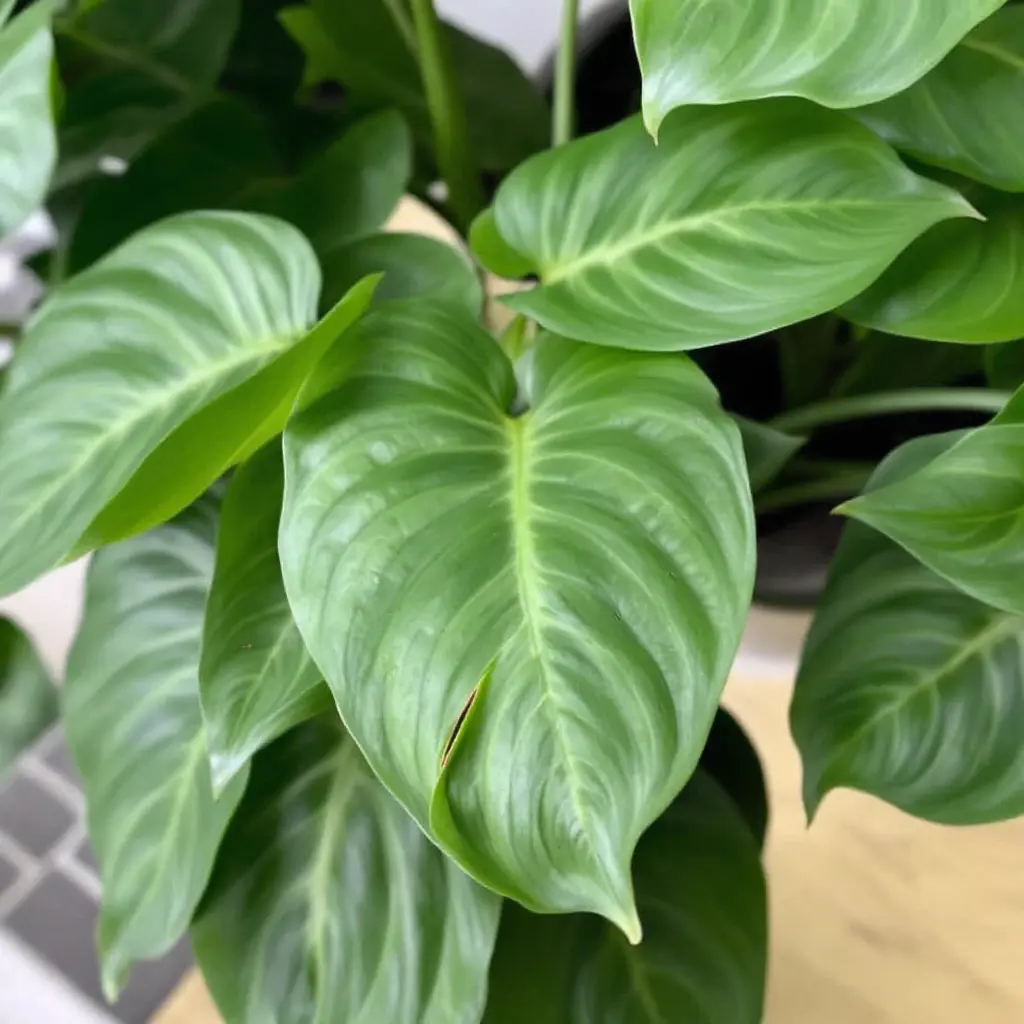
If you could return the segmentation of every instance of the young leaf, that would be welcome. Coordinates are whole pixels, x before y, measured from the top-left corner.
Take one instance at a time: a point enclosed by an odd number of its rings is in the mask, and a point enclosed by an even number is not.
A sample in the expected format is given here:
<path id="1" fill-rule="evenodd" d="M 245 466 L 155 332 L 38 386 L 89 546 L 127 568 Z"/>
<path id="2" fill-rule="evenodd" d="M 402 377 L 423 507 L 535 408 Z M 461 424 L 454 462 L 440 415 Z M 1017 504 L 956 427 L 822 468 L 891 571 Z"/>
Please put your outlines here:
<path id="1" fill-rule="evenodd" d="M 1024 290 L 1019 286 L 1024 269 L 1024 196 L 1009 196 L 976 186 L 968 193 L 987 220 L 955 220 L 933 228 L 899 257 L 878 281 L 842 309 L 843 315 L 859 325 L 884 332 L 933 341 L 972 343 L 1006 342 L 1024 336 Z"/>
<path id="2" fill-rule="evenodd" d="M 762 1020 L 767 960 L 767 892 L 757 848 L 742 818 L 716 781 L 699 771 L 676 801 L 642 838 L 636 854 L 637 900 L 646 939 L 639 947 L 630 947 L 607 924 L 589 916 L 556 917 L 532 915 L 510 903 L 505 906 L 490 974 L 488 1006 L 482 1024 L 613 1024 L 664 1024 L 669 1021 L 690 1024 L 758 1024 Z"/>
<path id="3" fill-rule="evenodd" d="M 0 18 L 0 160 L 4 169 L 0 179 L 0 241 L 16 229 L 26 217 L 41 206 L 56 159 L 56 141 L 51 108 L 51 67 L 53 44 L 49 23 L 57 0 L 42 0 L 4 26 Z"/>
<path id="4" fill-rule="evenodd" d="M 1005 191 L 1024 192 L 1024 153 L 1016 138 L 1024 105 L 1024 7 L 1008 5 L 976 28 L 935 69 L 906 90 L 880 103 L 857 112 L 857 116 L 899 149 L 927 163 L 952 170 Z"/>
<path id="5" fill-rule="evenodd" d="M 56 292 L 33 319 L 11 367 L 0 407 L 0 592 L 12 592 L 68 556 L 132 534 L 171 517 L 235 463 L 279 433 L 311 365 L 370 302 L 373 281 L 358 286 L 311 332 L 319 288 L 319 270 L 309 244 L 289 225 L 255 215 L 196 213 L 170 219 L 147 229 Z"/>
<path id="6" fill-rule="evenodd" d="M 752 493 L 756 494 L 774 480 L 794 455 L 806 442 L 805 438 L 793 437 L 764 424 L 739 416 L 733 416 L 742 438 Z"/>
<path id="7" fill-rule="evenodd" d="M 630 0 L 637 51 L 643 73 L 643 107 L 645 122 L 653 135 L 672 108 L 689 104 L 726 104 L 775 96 L 802 96 L 826 107 L 847 108 L 873 103 L 902 91 L 937 64 L 972 28 L 1003 5 L 1003 0 L 840 0 L 810 9 L 803 0 L 703 0 L 697 4 L 649 0 Z"/>
<path id="8" fill-rule="evenodd" d="M 0 618 L 0 779 L 21 752 L 35 740 L 55 719 L 57 711 L 57 692 L 47 672 L 29 640 L 16 624 L 5 618 Z"/>
<path id="9" fill-rule="evenodd" d="M 791 712 L 792 730 L 803 759 L 805 803 L 812 815 L 827 791 L 844 785 L 869 792 L 913 814 L 942 823 L 964 825 L 1009 818 L 1024 813 L 1024 746 L 1020 741 L 1020 723 L 1024 710 L 1024 618 L 988 606 L 959 591 L 885 537 L 856 522 L 846 529 L 803 655 Z M 955 435 L 922 438 L 901 448 L 880 467 L 871 485 L 882 494 L 954 452 Z M 970 490 L 970 484 L 957 483 L 957 490 Z"/>
<path id="10" fill-rule="evenodd" d="M 842 511 L 889 536 L 935 572 L 975 598 L 1015 614 L 1024 615 L 1024 387 L 992 423 L 969 433 L 957 445 L 906 477 L 845 504 Z"/>
<path id="11" fill-rule="evenodd" d="M 435 848 L 374 776 L 333 714 L 293 730 L 254 759 L 250 786 L 226 836 L 209 889 L 192 928 L 193 945 L 202 973 L 225 1020 L 237 1022 L 368 1024 L 477 1024 L 484 1005 L 488 966 L 498 925 L 501 900 L 477 885 Z"/>
<path id="12" fill-rule="evenodd" d="M 1011 343 L 991 346 L 985 352 L 985 369 L 988 380 L 992 387 L 1007 390 L 1015 390 L 1024 385 L 1024 340 Z"/>
<path id="13" fill-rule="evenodd" d="M 911 173 L 876 136 L 847 117 L 792 99 L 726 107 L 679 110 L 666 124 L 657 147 L 650 143 L 638 119 L 541 155 L 514 171 L 498 191 L 494 209 L 500 237 L 539 271 L 542 287 L 506 298 L 507 304 L 566 336 L 609 346 L 654 350 L 696 348 L 756 335 L 820 314 L 863 291 L 913 239 L 940 220 L 973 215 L 971 207 L 956 192 Z"/>
<path id="14" fill-rule="evenodd" d="M 204 890 L 220 840 L 246 783 L 242 772 L 216 801 L 211 786 L 198 693 L 198 664 L 204 607 L 212 574 L 216 503 L 207 496 L 167 525 L 98 553 L 89 568 L 83 625 L 70 655 L 64 694 L 64 721 L 70 750 L 83 779 L 87 800 L 89 835 L 99 863 L 104 890 L 97 935 L 105 993 L 112 1000 L 123 985 L 132 962 L 162 955 L 181 937 Z"/>
<path id="15" fill-rule="evenodd" d="M 739 435 L 706 378 L 686 357 L 637 355 L 545 337 L 533 354 L 527 415 L 508 417 L 518 390 L 511 365 L 494 341 L 459 308 L 419 300 L 377 310 L 321 363 L 313 377 L 306 410 L 291 421 L 285 436 L 286 488 L 279 549 L 290 603 L 313 657 L 324 671 L 346 723 L 376 773 L 438 843 L 483 884 L 544 911 L 595 910 L 638 938 L 628 865 L 637 839 L 689 779 L 703 747 L 746 616 L 753 580 L 752 509 Z"/>
<path id="16" fill-rule="evenodd" d="M 215 573 L 206 611 L 199 673 L 200 689 L 214 789 L 219 793 L 257 751 L 290 728 L 333 706 L 332 700 L 298 633 L 285 594 L 276 547 L 284 482 L 281 445 L 275 440 L 236 471 L 227 491 L 220 516 Z"/>

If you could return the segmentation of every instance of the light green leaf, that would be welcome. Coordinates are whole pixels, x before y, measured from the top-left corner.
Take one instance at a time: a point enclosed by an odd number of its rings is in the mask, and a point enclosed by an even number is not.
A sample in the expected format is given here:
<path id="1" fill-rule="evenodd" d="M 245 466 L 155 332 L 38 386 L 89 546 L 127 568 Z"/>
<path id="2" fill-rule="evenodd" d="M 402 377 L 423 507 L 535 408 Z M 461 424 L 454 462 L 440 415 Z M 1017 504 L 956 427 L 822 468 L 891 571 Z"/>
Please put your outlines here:
<path id="1" fill-rule="evenodd" d="M 1024 340 L 1011 343 L 992 346 L 985 351 L 985 365 L 987 378 L 992 387 L 1008 390 L 1015 390 L 1024 384 Z"/>
<path id="2" fill-rule="evenodd" d="M 806 442 L 805 438 L 790 436 L 767 425 L 737 415 L 733 417 L 741 433 L 751 489 L 755 495 L 775 479 L 794 455 Z"/>
<path id="3" fill-rule="evenodd" d="M 5 618 L 0 618 L 0 779 L 22 751 L 34 741 L 55 719 L 57 712 L 57 692 L 30 641 L 16 624 Z"/>
<path id="4" fill-rule="evenodd" d="M 368 275 L 384 273 L 375 295 L 376 303 L 420 296 L 450 301 L 462 305 L 475 316 L 479 315 L 484 299 L 481 282 L 473 266 L 462 253 L 450 245 L 423 235 L 382 233 L 351 241 L 331 248 L 322 255 L 321 264 L 324 280 L 322 307 L 327 307 Z"/>
<path id="5" fill-rule="evenodd" d="M 846 503 L 841 511 L 885 533 L 935 572 L 975 598 L 1015 614 L 1024 615 L 1024 387 L 992 423 L 969 433 L 958 444 L 904 479 Z"/>
<path id="6" fill-rule="evenodd" d="M 70 749 L 85 786 L 89 835 L 99 863 L 104 890 L 98 930 L 104 989 L 111 1000 L 122 987 L 132 962 L 161 956 L 185 933 L 207 881 L 222 835 L 246 785 L 243 772 L 216 801 L 212 792 L 199 700 L 198 665 L 204 608 L 212 574 L 216 503 L 206 497 L 173 522 L 98 553 L 89 568 L 84 619 L 69 660 L 64 693 L 64 722 Z"/>
<path id="7" fill-rule="evenodd" d="M 1024 192 L 1024 153 L 1017 139 L 1024 102 L 1024 7 L 1009 5 L 978 26 L 933 71 L 901 93 L 856 113 L 858 117 L 898 148 L 927 163 L 952 170 L 1005 191 Z"/>
<path id="8" fill-rule="evenodd" d="M 192 929 L 195 956 L 224 1019 L 242 1024 L 477 1024 L 484 1006 L 488 965 L 498 924 L 500 899 L 477 885 L 435 848 L 380 784 L 334 716 L 326 716 L 294 730 L 255 758 L 250 787 L 226 836 L 209 889 Z"/>
<path id="9" fill-rule="evenodd" d="M 497 276 L 513 280 L 527 276 L 536 269 L 532 262 L 515 251 L 505 243 L 498 231 L 493 207 L 489 207 L 480 213 L 471 224 L 468 240 L 472 251 L 484 268 Z"/>
<path id="10" fill-rule="evenodd" d="M 589 916 L 539 917 L 507 903 L 491 968 L 488 1005 L 483 1024 L 656 1024 L 761 1024 L 763 1010 L 767 953 L 767 897 L 757 846 L 732 802 L 714 780 L 700 771 L 670 808 L 642 838 L 636 855 L 637 899 L 646 939 L 639 947 L 631 947 L 605 923 Z"/>
<path id="11" fill-rule="evenodd" d="M 516 170 L 499 189 L 494 208 L 500 237 L 540 272 L 541 287 L 504 300 L 557 333 L 598 344 L 648 350 L 696 348 L 756 335 L 820 314 L 863 291 L 915 237 L 939 221 L 972 215 L 972 209 L 956 192 L 909 172 L 877 137 L 847 117 L 792 99 L 720 108 L 693 108 L 677 112 L 666 124 L 658 147 L 650 143 L 638 118 L 542 155 Z"/>
<path id="12" fill-rule="evenodd" d="M 546 337 L 534 350 L 527 390 L 531 411 L 510 419 L 517 388 L 512 366 L 493 340 L 459 308 L 421 301 L 389 305 L 372 314 L 318 366 L 305 411 L 290 422 L 285 437 L 286 490 L 279 547 L 290 604 L 309 648 L 328 680 L 346 724 L 377 774 L 435 840 L 479 881 L 536 909 L 600 912 L 638 939 L 628 864 L 639 836 L 672 800 L 695 768 L 740 636 L 752 589 L 754 550 L 752 511 L 739 432 L 720 408 L 712 385 L 686 357 L 635 355 Z"/>
<path id="13" fill-rule="evenodd" d="M 234 464 L 280 432 L 311 365 L 371 301 L 373 281 L 360 285 L 311 332 L 319 289 L 319 269 L 307 241 L 287 224 L 253 215 L 197 213 L 166 220 L 139 234 L 84 273 L 64 284 L 35 316 L 11 366 L 0 409 L 0 593 L 15 590 L 70 555 L 134 533 L 170 518 Z"/>
<path id="14" fill-rule="evenodd" d="M 199 675 L 201 698 L 215 793 L 221 791 L 258 750 L 292 727 L 334 706 L 320 672 L 309 657 L 288 605 L 276 548 L 284 481 L 281 445 L 275 440 L 237 470 L 227 490 L 220 517 L 216 565 L 205 618 Z"/>
<path id="15" fill-rule="evenodd" d="M 51 106 L 51 69 L 53 42 L 49 22 L 56 4 L 55 0 L 42 0 L 4 26 L 0 18 L 0 240 L 14 231 L 28 215 L 41 207 L 56 160 L 56 139 Z"/>
<path id="16" fill-rule="evenodd" d="M 801 96 L 826 107 L 848 108 L 872 103 L 901 92 L 936 65 L 972 28 L 1003 5 L 1004 0 L 828 0 L 809 9 L 805 0 L 702 0 L 696 3 L 659 0 L 630 0 L 636 46 L 643 74 L 643 118 L 654 135 L 670 110 L 686 104 L 726 104 L 774 96 Z"/>
<path id="17" fill-rule="evenodd" d="M 1024 619 L 974 600 L 926 568 L 890 540 L 858 523 L 847 526 L 803 655 L 791 713 L 792 730 L 803 757 L 805 802 L 812 815 L 827 791 L 844 786 L 867 791 L 915 815 L 943 823 L 965 825 L 1024 814 L 1024 751 L 1019 726 L 1024 712 Z M 898 450 L 878 471 L 866 500 L 909 481 L 956 451 L 954 435 L 921 438 Z M 956 487 L 969 492 L 969 480 Z"/>
<path id="18" fill-rule="evenodd" d="M 971 200 L 986 217 L 986 221 L 960 220 L 937 225 L 906 251 L 878 281 L 842 309 L 843 315 L 864 327 L 925 340 L 970 343 L 1004 342 L 1024 336 L 1024 290 L 1019 286 L 1024 270 L 1024 197 L 1006 195 L 976 186 L 969 193 Z"/>

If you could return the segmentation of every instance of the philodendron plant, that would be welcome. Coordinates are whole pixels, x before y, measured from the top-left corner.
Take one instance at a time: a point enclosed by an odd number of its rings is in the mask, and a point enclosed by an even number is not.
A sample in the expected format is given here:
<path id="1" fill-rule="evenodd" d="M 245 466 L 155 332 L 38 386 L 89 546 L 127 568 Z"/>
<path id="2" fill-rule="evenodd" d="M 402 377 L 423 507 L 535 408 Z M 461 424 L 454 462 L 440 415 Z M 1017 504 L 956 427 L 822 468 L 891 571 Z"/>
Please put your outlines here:
<path id="1" fill-rule="evenodd" d="M 642 113 L 605 131 L 573 141 L 577 2 L 565 0 L 550 121 L 544 96 L 505 54 L 440 20 L 430 0 L 82 0 L 74 7 L 0 0 L 0 231 L 8 233 L 45 200 L 59 232 L 55 248 L 35 261 L 47 295 L 16 337 L 0 407 L 0 592 L 9 593 L 68 560 L 91 552 L 84 619 L 66 671 L 63 722 L 88 795 L 89 830 L 104 883 L 98 945 L 106 993 L 115 998 L 134 962 L 163 954 L 187 931 L 212 994 L 228 1024 L 646 1024 L 753 1024 L 762 1017 L 768 927 L 760 850 L 768 814 L 757 755 L 719 703 L 752 598 L 758 516 L 827 498 L 849 519 L 802 661 L 792 711 L 810 815 L 832 788 L 858 787 L 928 820 L 966 825 L 1024 813 L 1024 71 L 1024 7 L 995 0 L 747 0 L 633 0 L 630 11 L 643 83 Z M 767 422 L 722 407 L 704 350 L 737 342 L 715 366 L 742 360 L 752 337 L 773 345 L 784 399 Z M 854 463 L 821 456 L 822 433 L 912 414 L 955 413 L 951 427 Z M 406 192 L 432 198 L 474 252 L 380 229 Z M 0 663 L 0 714 L 32 702 L 25 647 Z M 483 270 L 521 282 L 494 308 L 484 309 Z"/>

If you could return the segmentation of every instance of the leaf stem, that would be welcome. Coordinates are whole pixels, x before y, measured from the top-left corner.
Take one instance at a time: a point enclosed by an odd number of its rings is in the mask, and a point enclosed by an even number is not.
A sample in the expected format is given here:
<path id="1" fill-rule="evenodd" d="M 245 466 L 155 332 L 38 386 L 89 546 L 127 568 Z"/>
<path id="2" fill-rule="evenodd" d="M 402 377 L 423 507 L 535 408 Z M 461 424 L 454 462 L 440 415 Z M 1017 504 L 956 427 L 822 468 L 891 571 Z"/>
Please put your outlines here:
<path id="1" fill-rule="evenodd" d="M 917 389 L 886 392 L 827 400 L 785 413 L 772 420 L 770 425 L 780 431 L 800 434 L 821 426 L 870 417 L 920 411 L 971 411 L 995 415 L 1000 412 L 1010 397 L 1010 393 L 988 389 L 948 388 L 944 389 Z"/>
<path id="2" fill-rule="evenodd" d="M 860 493 L 867 484 L 872 474 L 871 468 L 862 471 L 852 470 L 780 488 L 769 492 L 756 500 L 756 510 L 758 514 L 778 511 L 807 503 L 836 499 L 847 499 Z"/>
<path id="3" fill-rule="evenodd" d="M 459 227 L 465 231 L 475 216 L 485 205 L 482 187 L 469 145 L 465 107 L 460 87 L 453 70 L 444 28 L 438 17 L 432 0 L 411 0 L 411 8 L 416 34 L 419 58 L 429 112 L 433 130 L 439 169 L 448 189 L 448 204 Z"/>
<path id="4" fill-rule="evenodd" d="M 579 14 L 579 0 L 563 0 L 561 32 L 555 74 L 552 145 L 557 148 L 573 139 L 575 124 L 575 85 Z"/>

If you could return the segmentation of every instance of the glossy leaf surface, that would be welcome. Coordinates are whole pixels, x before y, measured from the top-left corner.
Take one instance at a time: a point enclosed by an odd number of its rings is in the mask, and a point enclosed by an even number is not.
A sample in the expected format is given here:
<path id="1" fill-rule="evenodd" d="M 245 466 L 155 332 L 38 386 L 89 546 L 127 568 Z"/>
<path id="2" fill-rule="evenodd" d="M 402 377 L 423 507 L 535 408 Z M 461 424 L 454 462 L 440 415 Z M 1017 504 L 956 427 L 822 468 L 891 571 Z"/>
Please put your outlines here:
<path id="1" fill-rule="evenodd" d="M 277 548 L 284 479 L 280 442 L 272 442 L 236 471 L 228 488 L 221 511 L 215 569 L 205 619 L 200 667 L 200 693 L 215 791 L 223 788 L 256 752 L 287 730 L 334 705 L 295 625 L 284 590 Z"/>
<path id="2" fill-rule="evenodd" d="M 803 757 L 805 802 L 811 814 L 829 790 L 847 786 L 869 792 L 914 815 L 960 826 L 1024 814 L 1024 746 L 1020 741 L 1020 723 L 1024 714 L 1024 618 L 988 606 L 957 590 L 886 537 L 861 524 L 851 523 L 845 532 L 805 649 L 791 712 L 792 730 Z M 945 435 L 920 439 L 900 449 L 879 470 L 873 483 L 879 494 L 914 476 L 949 450 L 956 437 Z"/>
<path id="3" fill-rule="evenodd" d="M 56 2 L 40 2 L 4 25 L 4 17 L 0 16 L 0 186 L 0 239 L 5 238 L 42 204 L 56 158 L 56 141 L 50 97 L 53 44 L 49 23 Z"/>
<path id="4" fill-rule="evenodd" d="M 372 282 L 359 288 L 311 332 L 319 289 L 319 268 L 306 240 L 287 224 L 251 215 L 196 213 L 161 222 L 143 232 L 56 292 L 34 317 L 12 365 L 0 406 L 0 470 L 6 483 L 0 496 L 0 591 L 11 592 L 70 555 L 128 535 L 170 518 L 233 464 L 280 431 L 309 367 L 371 300 Z"/>
<path id="5" fill-rule="evenodd" d="M 213 796 L 199 701 L 198 667 L 204 608 L 213 568 L 216 504 L 206 497 L 173 522 L 98 553 L 89 568 L 84 619 L 70 656 L 64 693 L 64 723 L 72 756 L 82 777 L 86 793 L 89 834 L 100 868 L 104 891 L 97 936 L 105 991 L 111 999 L 123 985 L 132 962 L 162 955 L 184 934 L 207 882 L 220 839 L 245 786 L 245 775 L 240 775 L 217 801 Z"/>
<path id="6" fill-rule="evenodd" d="M 1024 8 L 1009 5 L 985 21 L 961 42 L 940 65 L 908 89 L 856 115 L 896 147 L 929 164 L 947 168 L 1006 191 L 1024 192 L 1024 154 L 1017 138 L 1024 101 Z"/>
<path id="7" fill-rule="evenodd" d="M 906 478 L 847 503 L 842 511 L 889 536 L 934 571 L 978 599 L 1010 612 L 1024 615 L 1024 387 L 992 423 L 968 434 L 954 447 Z"/>
<path id="8" fill-rule="evenodd" d="M 846 117 L 792 99 L 720 108 L 693 108 L 674 113 L 654 147 L 637 118 L 533 159 L 515 171 L 499 189 L 494 208 L 500 236 L 538 270 L 542 286 L 504 300 L 557 333 L 595 343 L 637 349 L 689 349 L 752 336 L 823 313 L 865 289 L 913 239 L 939 221 L 972 214 L 961 196 L 906 169 L 882 141 Z"/>
<path id="9" fill-rule="evenodd" d="M 489 1001 L 483 1024 L 661 1024 L 678 1021 L 690 1024 L 758 1024 L 762 1020 L 767 954 L 766 892 L 757 847 L 739 813 L 723 790 L 706 774 L 699 772 L 672 806 L 644 836 L 636 852 L 637 900 L 646 938 L 639 947 L 630 947 L 609 925 L 589 916 L 540 917 L 507 903 L 491 970 Z"/>
<path id="10" fill-rule="evenodd" d="M 0 779 L 21 752 L 35 740 L 55 719 L 57 712 L 57 692 L 29 639 L 16 624 L 7 619 L 0 619 Z"/>
<path id="11" fill-rule="evenodd" d="M 280 552 L 290 604 L 313 656 L 324 671 L 346 723 L 374 769 L 424 828 L 475 877 L 530 906 L 551 911 L 593 910 L 637 936 L 628 866 L 638 837 L 689 779 L 704 744 L 745 618 L 753 577 L 753 516 L 739 436 L 706 378 L 686 357 L 634 355 L 545 337 L 534 352 L 526 416 L 508 418 L 517 390 L 512 367 L 497 345 L 459 308 L 414 301 L 385 307 L 368 317 L 316 370 L 305 411 L 291 421 L 285 436 L 286 489 Z"/>
<path id="12" fill-rule="evenodd" d="M 687 104 L 725 104 L 774 96 L 802 96 L 826 107 L 847 108 L 872 103 L 903 91 L 941 60 L 972 28 L 1003 5 L 1003 0 L 826 0 L 810 9 L 804 0 L 701 0 L 697 3 L 656 0 L 629 0 L 637 49 L 643 73 L 643 107 L 645 120 L 653 134 L 671 109 Z"/>
<path id="13" fill-rule="evenodd" d="M 487 972 L 500 912 L 500 899 L 482 889 L 433 846 L 375 777 L 333 714 L 297 728 L 255 758 L 250 786 L 225 839 L 210 886 L 192 930 L 194 949 L 204 977 L 226 1020 L 248 1024 L 273 1021 L 277 1024 L 478 1024 L 485 996 Z"/>

